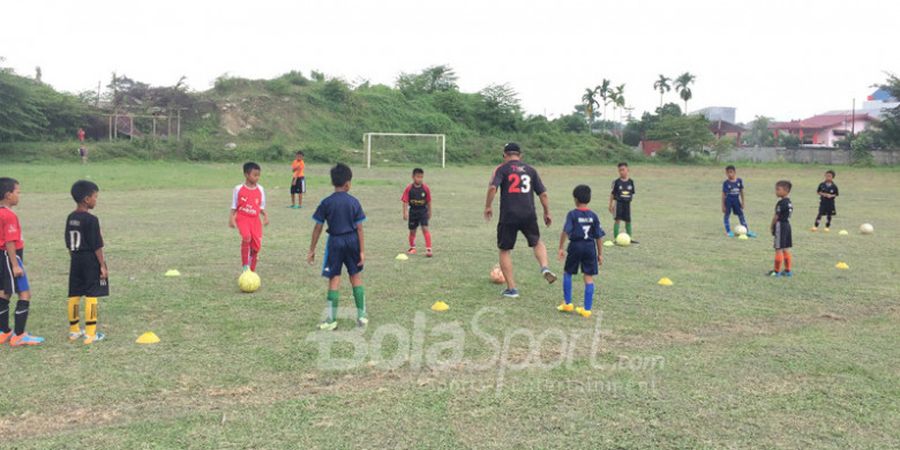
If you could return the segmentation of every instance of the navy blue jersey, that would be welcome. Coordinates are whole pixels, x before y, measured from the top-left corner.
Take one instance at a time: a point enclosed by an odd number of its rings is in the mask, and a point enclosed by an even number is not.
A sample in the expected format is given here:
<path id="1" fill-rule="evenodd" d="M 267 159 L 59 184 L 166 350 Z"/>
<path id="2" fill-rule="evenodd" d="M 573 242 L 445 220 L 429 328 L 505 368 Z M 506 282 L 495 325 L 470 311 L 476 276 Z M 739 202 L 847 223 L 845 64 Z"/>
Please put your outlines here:
<path id="1" fill-rule="evenodd" d="M 366 220 L 366 217 L 358 200 L 346 192 L 335 192 L 321 201 L 312 217 L 318 223 L 322 224 L 327 223 L 328 227 L 327 232 L 331 235 L 343 235 L 357 231 L 357 225 Z"/>
<path id="2" fill-rule="evenodd" d="M 743 182 L 741 178 L 738 178 L 734 181 L 727 179 L 723 182 L 723 186 L 722 191 L 724 193 L 729 197 L 740 197 L 741 192 L 744 188 Z"/>
<path id="3" fill-rule="evenodd" d="M 630 179 L 624 180 L 620 178 L 616 178 L 613 183 L 611 192 L 617 202 L 630 202 L 636 192 L 634 180 Z"/>
<path id="4" fill-rule="evenodd" d="M 784 223 L 788 223 L 793 210 L 793 207 L 791 201 L 788 197 L 784 197 L 777 202 L 775 209 L 775 213 L 778 218 L 778 222 Z"/>
<path id="5" fill-rule="evenodd" d="M 589 209 L 575 209 L 568 212 L 564 225 L 564 231 L 572 242 L 593 241 L 601 238 L 606 235 L 601 226 L 599 217 L 594 212 Z"/>

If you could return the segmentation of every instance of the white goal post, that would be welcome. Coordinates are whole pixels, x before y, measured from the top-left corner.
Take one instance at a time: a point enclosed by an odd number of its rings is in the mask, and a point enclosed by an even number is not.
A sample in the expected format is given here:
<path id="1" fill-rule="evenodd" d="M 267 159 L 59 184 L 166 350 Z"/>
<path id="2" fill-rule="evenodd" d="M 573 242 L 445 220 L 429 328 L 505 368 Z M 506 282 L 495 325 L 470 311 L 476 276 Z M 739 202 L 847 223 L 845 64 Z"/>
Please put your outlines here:
<path id="1" fill-rule="evenodd" d="M 430 137 L 435 138 L 440 145 L 441 153 L 441 167 L 445 169 L 446 159 L 446 136 L 442 134 L 404 133 L 378 132 L 369 132 L 363 134 L 363 140 L 366 150 L 367 168 L 371 168 L 372 156 L 372 138 L 380 136 L 393 137 Z"/>

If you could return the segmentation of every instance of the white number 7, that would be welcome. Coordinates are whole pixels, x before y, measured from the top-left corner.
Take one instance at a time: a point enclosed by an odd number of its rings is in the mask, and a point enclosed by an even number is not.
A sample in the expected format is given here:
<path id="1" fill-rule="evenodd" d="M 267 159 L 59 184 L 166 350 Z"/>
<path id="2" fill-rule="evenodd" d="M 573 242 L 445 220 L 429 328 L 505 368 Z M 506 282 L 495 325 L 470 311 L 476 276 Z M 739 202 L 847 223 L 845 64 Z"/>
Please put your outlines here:
<path id="1" fill-rule="evenodd" d="M 591 227 L 590 225 L 583 225 L 582 227 L 584 231 L 584 239 L 587 240 L 590 238 L 589 234 Z"/>

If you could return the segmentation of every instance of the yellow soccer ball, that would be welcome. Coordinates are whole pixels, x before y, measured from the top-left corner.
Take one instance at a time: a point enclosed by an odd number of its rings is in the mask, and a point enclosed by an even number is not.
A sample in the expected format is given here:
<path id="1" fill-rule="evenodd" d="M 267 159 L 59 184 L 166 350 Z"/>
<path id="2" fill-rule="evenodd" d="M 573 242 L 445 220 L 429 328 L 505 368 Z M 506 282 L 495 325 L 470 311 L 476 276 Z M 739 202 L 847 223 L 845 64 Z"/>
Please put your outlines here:
<path id="1" fill-rule="evenodd" d="M 620 234 L 616 236 L 615 241 L 616 245 L 623 246 L 628 246 L 631 244 L 631 240 L 630 236 L 626 233 L 620 233 Z"/>
<path id="2" fill-rule="evenodd" d="M 249 293 L 255 292 L 259 288 L 261 284 L 261 280 L 259 276 L 255 272 L 247 270 L 242 273 L 238 279 L 238 286 L 242 292 Z"/>

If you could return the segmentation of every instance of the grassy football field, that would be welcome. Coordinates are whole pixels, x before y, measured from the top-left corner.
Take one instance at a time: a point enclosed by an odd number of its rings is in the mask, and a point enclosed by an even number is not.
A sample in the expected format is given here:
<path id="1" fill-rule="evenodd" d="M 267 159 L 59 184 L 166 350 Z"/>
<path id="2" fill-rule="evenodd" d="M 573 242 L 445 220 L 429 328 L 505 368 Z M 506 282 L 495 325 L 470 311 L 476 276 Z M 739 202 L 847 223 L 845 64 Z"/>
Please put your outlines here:
<path id="1" fill-rule="evenodd" d="M 254 294 L 238 293 L 239 237 L 227 226 L 231 189 L 243 179 L 238 164 L 100 163 L 87 165 L 1 164 L 0 175 L 16 177 L 23 185 L 19 213 L 26 241 L 26 264 L 34 293 L 28 331 L 48 339 L 41 348 L 0 348 L 0 367 L 5 375 L 0 392 L 0 448 L 504 448 L 678 448 L 725 447 L 900 448 L 900 195 L 900 170 L 837 168 L 838 214 L 830 234 L 807 232 L 818 208 L 815 190 L 826 167 L 774 165 L 738 169 L 747 186 L 748 220 L 761 237 L 746 242 L 724 237 L 720 209 L 722 167 L 632 166 L 637 192 L 633 209 L 636 246 L 606 249 L 592 319 L 557 313 L 561 284 L 546 285 L 521 237 L 514 255 L 521 299 L 502 299 L 487 275 L 496 261 L 495 224 L 482 220 L 484 192 L 492 167 L 425 169 L 434 199 L 433 231 L 436 257 L 394 260 L 407 246 L 399 199 L 411 168 L 355 168 L 353 189 L 368 214 L 365 280 L 371 324 L 363 335 L 346 318 L 333 335 L 314 331 L 325 306 L 326 281 L 319 274 L 323 241 L 314 267 L 305 263 L 315 205 L 332 191 L 325 165 L 310 166 L 304 210 L 289 209 L 289 164 L 264 164 L 261 183 L 267 190 L 271 225 L 266 229 L 259 266 L 262 288 Z M 78 178 L 89 178 L 101 186 L 98 206 L 110 269 L 112 296 L 100 302 L 100 327 L 109 338 L 93 346 L 67 342 L 65 308 L 68 256 L 63 243 L 64 218 L 74 207 L 67 190 Z M 594 188 L 594 206 L 609 234 L 612 226 L 606 204 L 615 166 L 538 168 L 549 190 L 555 222 L 542 236 L 553 256 L 574 185 L 585 182 Z M 773 256 L 768 227 L 775 202 L 774 183 L 783 177 L 793 181 L 795 278 L 767 279 Z M 154 331 L 162 342 L 146 347 L 133 343 L 144 331 Z M 857 233 L 862 221 L 875 224 L 873 237 Z M 340 295 L 343 306 L 353 305 L 346 281 Z M 439 314 L 428 308 L 439 299 L 451 307 Z M 675 282 L 668 288 L 655 284 L 664 275 Z M 177 279 L 162 276 L 173 267 L 183 274 Z M 580 304 L 583 283 L 578 281 L 573 295 Z M 851 270 L 835 270 L 837 261 L 847 261 Z"/>

